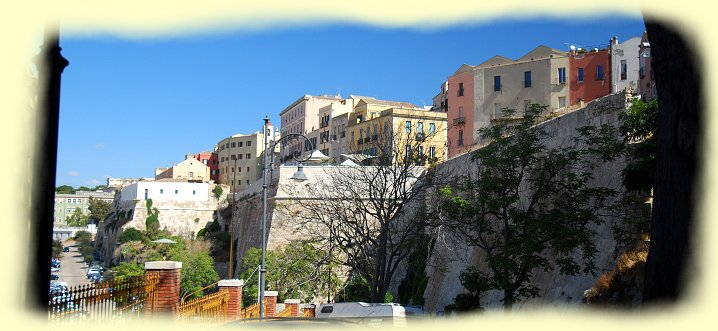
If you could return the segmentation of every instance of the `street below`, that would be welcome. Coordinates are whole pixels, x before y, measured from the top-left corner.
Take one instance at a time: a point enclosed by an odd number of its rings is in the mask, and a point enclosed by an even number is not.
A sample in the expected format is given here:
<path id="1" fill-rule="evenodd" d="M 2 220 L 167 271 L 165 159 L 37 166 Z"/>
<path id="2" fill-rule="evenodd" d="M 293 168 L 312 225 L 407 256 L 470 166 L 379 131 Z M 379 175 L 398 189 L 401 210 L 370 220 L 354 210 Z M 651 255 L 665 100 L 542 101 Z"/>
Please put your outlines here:
<path id="1" fill-rule="evenodd" d="M 69 252 L 63 252 L 61 259 L 61 266 L 58 273 L 60 281 L 66 282 L 68 287 L 73 287 L 79 285 L 92 283 L 86 278 L 87 265 L 84 261 L 82 255 L 79 253 L 78 248 L 73 240 L 68 240 L 62 243 L 64 247 L 69 247 Z"/>

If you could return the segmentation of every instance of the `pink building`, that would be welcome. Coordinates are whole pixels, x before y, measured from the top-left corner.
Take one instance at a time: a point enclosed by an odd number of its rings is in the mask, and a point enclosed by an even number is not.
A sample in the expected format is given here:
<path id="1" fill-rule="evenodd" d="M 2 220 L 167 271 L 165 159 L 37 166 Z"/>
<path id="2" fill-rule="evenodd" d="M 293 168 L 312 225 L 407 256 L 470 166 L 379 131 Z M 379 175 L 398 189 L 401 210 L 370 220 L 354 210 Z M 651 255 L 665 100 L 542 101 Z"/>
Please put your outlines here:
<path id="1" fill-rule="evenodd" d="M 448 78 L 448 88 L 446 94 L 446 103 L 448 103 L 447 118 L 447 122 L 448 128 L 447 132 L 448 158 L 452 157 L 468 150 L 473 143 L 474 119 L 474 99 L 473 95 L 474 87 L 474 79 L 473 66 L 463 64 L 452 76 Z"/>
<path id="2" fill-rule="evenodd" d="M 219 166 L 218 158 L 216 153 L 211 152 L 207 151 L 202 152 L 194 155 L 194 158 L 206 165 L 210 168 L 210 179 L 216 183 L 218 182 Z"/>

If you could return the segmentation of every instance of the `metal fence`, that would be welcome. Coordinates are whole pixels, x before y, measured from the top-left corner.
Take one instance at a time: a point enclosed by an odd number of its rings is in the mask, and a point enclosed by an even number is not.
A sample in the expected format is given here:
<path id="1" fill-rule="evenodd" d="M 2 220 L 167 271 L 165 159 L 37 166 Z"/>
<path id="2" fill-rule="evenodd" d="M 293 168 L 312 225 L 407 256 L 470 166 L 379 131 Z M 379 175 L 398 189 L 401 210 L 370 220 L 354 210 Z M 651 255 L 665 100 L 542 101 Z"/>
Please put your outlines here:
<path id="1" fill-rule="evenodd" d="M 127 318 L 133 318 L 153 313 L 157 298 L 156 288 L 159 281 L 159 273 L 149 272 L 142 276 L 134 277 L 113 281 L 109 281 L 93 284 L 79 285 L 51 294 L 49 304 L 49 320 L 57 324 L 76 323 L 84 321 L 122 321 Z"/>
<path id="2" fill-rule="evenodd" d="M 222 289 L 220 291 L 198 298 L 180 304 L 178 308 L 178 318 L 185 321 L 205 323 L 224 322 L 227 317 L 227 313 L 229 302 L 229 291 Z"/>
<path id="3" fill-rule="evenodd" d="M 242 310 L 242 314 L 241 314 L 243 318 L 255 318 L 259 317 L 260 308 L 258 303 L 256 303 Z"/>

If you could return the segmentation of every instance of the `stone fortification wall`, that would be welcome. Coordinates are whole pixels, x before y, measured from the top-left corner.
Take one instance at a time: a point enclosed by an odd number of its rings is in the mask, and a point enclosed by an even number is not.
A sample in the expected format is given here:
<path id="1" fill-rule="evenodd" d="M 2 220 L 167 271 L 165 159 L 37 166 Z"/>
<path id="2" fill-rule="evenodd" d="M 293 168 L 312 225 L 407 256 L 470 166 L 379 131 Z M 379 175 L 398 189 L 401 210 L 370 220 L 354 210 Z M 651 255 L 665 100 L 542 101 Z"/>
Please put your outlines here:
<path id="1" fill-rule="evenodd" d="M 480 250 L 469 246 L 442 228 L 438 228 L 431 234 L 436 240 L 436 244 L 428 260 L 426 270 L 429 282 L 424 294 L 426 311 L 432 312 L 443 311 L 445 306 L 453 303 L 455 296 L 465 291 L 458 278 L 461 272 L 471 265 L 481 266 L 485 257 Z M 619 127 L 618 114 L 625 110 L 629 96 L 623 93 L 619 93 L 598 99 L 578 110 L 547 121 L 539 125 L 548 132 L 550 139 L 545 143 L 548 148 L 569 144 L 576 135 L 576 129 L 588 125 L 600 126 L 607 123 Z M 580 302 L 584 291 L 592 286 L 596 279 L 593 275 L 563 276 L 556 273 L 539 271 L 535 273 L 534 281 L 543 291 L 538 298 L 519 303 L 518 307 L 536 305 L 557 305 L 561 304 L 576 305 Z M 611 269 L 619 253 L 610 228 L 607 222 L 597 227 L 596 241 L 598 252 L 596 262 L 599 273 Z M 457 176 L 476 173 L 476 161 L 471 161 L 471 154 L 464 154 L 443 163 L 436 168 L 436 177 L 445 182 Z M 609 163 L 605 163 L 596 170 L 593 184 L 621 188 L 621 171 L 625 166 L 625 160 L 619 159 Z M 481 304 L 491 307 L 500 306 L 501 293 L 488 293 Z M 427 205 L 435 204 L 437 186 L 427 193 Z"/>

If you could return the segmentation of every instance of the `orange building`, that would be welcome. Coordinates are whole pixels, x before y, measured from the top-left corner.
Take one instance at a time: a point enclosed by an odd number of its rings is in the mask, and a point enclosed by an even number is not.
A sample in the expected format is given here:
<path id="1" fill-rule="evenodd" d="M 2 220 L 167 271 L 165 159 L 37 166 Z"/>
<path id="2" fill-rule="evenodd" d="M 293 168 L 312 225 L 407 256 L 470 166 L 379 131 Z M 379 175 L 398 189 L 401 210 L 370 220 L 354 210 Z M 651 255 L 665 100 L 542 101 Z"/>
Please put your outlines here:
<path id="1" fill-rule="evenodd" d="M 611 67 L 609 59 L 609 53 L 607 49 L 586 51 L 578 49 L 569 52 L 569 69 L 570 77 L 569 82 L 570 90 L 569 94 L 570 98 L 570 106 L 582 102 L 589 102 L 597 98 L 610 94 L 610 81 Z"/>

